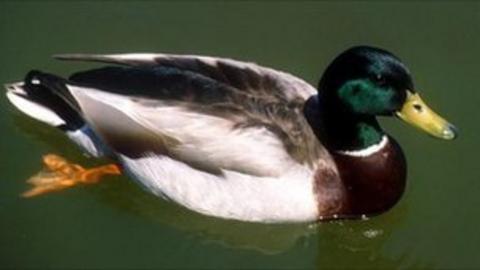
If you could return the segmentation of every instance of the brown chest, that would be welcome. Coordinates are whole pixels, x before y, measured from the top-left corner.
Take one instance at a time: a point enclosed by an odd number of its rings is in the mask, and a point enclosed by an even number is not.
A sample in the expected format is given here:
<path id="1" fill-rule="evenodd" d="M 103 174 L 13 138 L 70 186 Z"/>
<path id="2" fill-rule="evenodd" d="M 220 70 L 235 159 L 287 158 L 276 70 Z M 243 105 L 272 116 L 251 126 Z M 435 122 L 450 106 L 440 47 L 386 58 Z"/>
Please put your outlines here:
<path id="1" fill-rule="evenodd" d="M 332 154 L 339 173 L 335 177 L 338 181 L 333 180 L 329 181 L 325 181 L 323 174 L 318 174 L 316 190 L 320 200 L 319 213 L 329 218 L 351 217 L 352 218 L 378 214 L 388 210 L 399 200 L 405 188 L 406 178 L 406 163 L 404 155 L 400 147 L 393 138 L 388 138 L 385 144 L 370 153 L 341 152 Z M 328 200 L 321 199 L 321 197 L 332 190 L 332 183 L 337 183 L 335 189 L 335 203 L 330 203 L 336 207 L 330 206 L 328 212 L 322 204 L 328 205 Z M 331 214 L 334 207 L 335 217 Z"/>

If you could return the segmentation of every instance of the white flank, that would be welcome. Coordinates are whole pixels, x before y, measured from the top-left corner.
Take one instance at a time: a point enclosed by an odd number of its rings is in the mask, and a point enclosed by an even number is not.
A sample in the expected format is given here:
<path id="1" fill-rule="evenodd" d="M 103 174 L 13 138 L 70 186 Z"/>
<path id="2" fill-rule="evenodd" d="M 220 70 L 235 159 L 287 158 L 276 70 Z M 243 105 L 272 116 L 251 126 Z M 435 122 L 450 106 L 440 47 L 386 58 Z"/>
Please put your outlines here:
<path id="1" fill-rule="evenodd" d="M 12 104 L 19 110 L 29 116 L 39 121 L 43 122 L 52 126 L 59 126 L 65 124 L 65 121 L 59 117 L 59 116 L 49 109 L 39 104 L 33 102 L 21 96 L 16 94 L 15 92 L 20 93 L 24 93 L 23 89 L 21 89 L 21 85 L 17 84 L 7 86 L 8 90 L 6 94 L 7 97 Z"/>
<path id="2" fill-rule="evenodd" d="M 379 143 L 370 146 L 366 148 L 354 151 L 336 151 L 339 153 L 345 155 L 359 157 L 366 157 L 376 153 L 381 150 L 387 145 L 388 141 L 388 136 L 384 135 Z"/>
<path id="3" fill-rule="evenodd" d="M 146 129 L 160 137 L 165 135 L 175 139 L 178 143 L 170 146 L 169 151 L 174 157 L 158 155 L 152 153 L 140 158 L 131 158 L 121 154 L 117 155 L 125 170 L 148 190 L 156 195 L 170 199 L 192 210 L 208 215 L 230 219 L 263 222 L 298 222 L 315 220 L 318 215 L 317 201 L 314 192 L 314 182 L 313 171 L 292 160 L 277 137 L 265 128 L 234 129 L 234 123 L 227 119 L 203 114 L 159 102 L 154 104 L 142 105 L 141 100 L 133 101 L 124 96 L 91 89 L 68 86 L 82 108 L 88 120 L 97 131 L 108 127 L 108 131 L 124 133 L 136 124 L 139 130 Z M 214 172 L 202 168 L 215 168 Z M 132 140 L 131 144 L 135 145 L 136 141 Z M 199 167 L 188 164 L 200 165 Z"/>
<path id="4" fill-rule="evenodd" d="M 179 161 L 163 156 L 150 156 L 137 159 L 133 159 L 120 155 L 120 159 L 128 173 L 149 191 L 158 196 L 169 199 L 194 211 L 207 215 L 230 219 L 257 222 L 299 222 L 315 220 L 318 216 L 317 202 L 314 193 L 312 172 L 304 169 L 297 170 L 278 178 L 270 177 L 256 177 L 231 171 L 224 170 L 222 175 L 213 175 L 193 168 Z"/>
<path id="5" fill-rule="evenodd" d="M 264 127 L 234 128 L 235 123 L 227 119 L 191 111 L 180 107 L 164 104 L 159 101 L 152 106 L 144 106 L 140 103 L 131 100 L 124 96 L 103 92 L 93 89 L 68 86 L 72 93 L 80 103 L 87 118 L 94 126 L 100 126 L 123 133 L 129 132 L 134 126 L 122 126 L 133 121 L 137 126 L 160 136 L 167 136 L 180 142 L 173 148 L 169 149 L 177 159 L 190 163 L 201 164 L 206 167 L 221 168 L 262 176 L 278 176 L 301 165 L 292 159 L 277 136 Z"/>

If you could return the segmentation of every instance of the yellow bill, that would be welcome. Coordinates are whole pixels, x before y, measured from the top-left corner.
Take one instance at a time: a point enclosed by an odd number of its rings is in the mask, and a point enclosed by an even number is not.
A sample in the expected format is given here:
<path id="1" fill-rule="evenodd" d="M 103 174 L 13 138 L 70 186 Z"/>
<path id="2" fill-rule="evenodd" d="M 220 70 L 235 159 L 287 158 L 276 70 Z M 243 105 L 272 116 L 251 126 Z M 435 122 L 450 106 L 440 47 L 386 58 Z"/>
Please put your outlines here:
<path id="1" fill-rule="evenodd" d="M 437 114 L 426 105 L 417 93 L 413 93 L 407 90 L 407 97 L 405 102 L 403 106 L 400 111 L 396 112 L 397 116 L 406 122 L 422 130 L 435 137 L 443 139 L 450 140 L 456 138 L 457 134 L 456 128 L 451 124 Z"/>

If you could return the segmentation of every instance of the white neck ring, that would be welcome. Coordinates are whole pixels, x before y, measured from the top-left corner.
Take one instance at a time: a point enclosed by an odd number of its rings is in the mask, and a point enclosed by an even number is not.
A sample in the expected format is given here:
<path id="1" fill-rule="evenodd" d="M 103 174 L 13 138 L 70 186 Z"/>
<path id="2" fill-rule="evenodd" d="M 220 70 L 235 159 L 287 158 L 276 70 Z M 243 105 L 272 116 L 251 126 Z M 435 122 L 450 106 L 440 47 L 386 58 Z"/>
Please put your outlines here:
<path id="1" fill-rule="evenodd" d="M 383 136 L 379 143 L 369 146 L 366 148 L 358 150 L 348 151 L 344 151 L 340 150 L 336 152 L 343 155 L 358 157 L 366 157 L 376 153 L 381 150 L 387 145 L 388 141 L 388 137 L 384 134 Z"/>

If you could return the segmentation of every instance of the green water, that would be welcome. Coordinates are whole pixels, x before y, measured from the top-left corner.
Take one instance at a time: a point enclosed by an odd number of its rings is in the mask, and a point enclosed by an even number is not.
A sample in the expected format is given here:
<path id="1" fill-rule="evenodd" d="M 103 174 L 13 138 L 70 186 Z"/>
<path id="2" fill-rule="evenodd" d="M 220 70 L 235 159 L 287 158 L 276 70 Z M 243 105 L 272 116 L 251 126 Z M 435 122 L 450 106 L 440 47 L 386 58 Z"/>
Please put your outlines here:
<path id="1" fill-rule="evenodd" d="M 461 129 L 460 138 L 452 143 L 435 140 L 394 119 L 382 120 L 385 128 L 398 139 L 407 155 L 409 164 L 409 183 L 404 197 L 393 210 L 367 221 L 348 221 L 309 225 L 274 225 L 248 224 L 205 217 L 151 197 L 126 178 L 112 178 L 97 185 L 81 187 L 32 199 L 22 199 L 18 195 L 27 188 L 26 179 L 40 169 L 40 157 L 54 151 L 86 166 L 100 163 L 87 158 L 60 133 L 21 115 L 0 94 L 0 268 L 52 267 L 57 268 L 285 268 L 332 268 L 336 267 L 421 268 L 480 268 L 479 243 L 480 210 L 480 172 L 478 164 L 479 95 L 480 4 L 473 2 L 455 3 L 401 2 L 266 2 L 244 1 L 225 3 L 213 1 L 203 2 L 98 1 L 44 2 L 4 2 L 0 4 L 0 83 L 21 79 L 28 70 L 35 68 L 65 75 L 75 70 L 89 68 L 92 64 L 57 62 L 48 57 L 52 54 L 74 52 L 107 53 L 134 52 L 161 52 L 217 55 L 251 61 L 291 72 L 315 84 L 324 68 L 335 55 L 352 45 L 369 44 L 387 48 L 401 57 L 413 72 L 417 87 L 428 103 Z"/>

